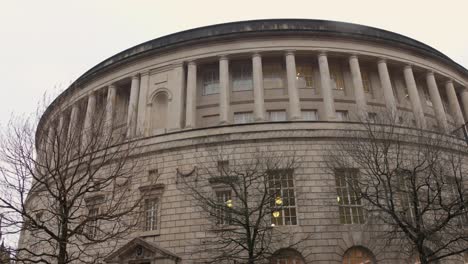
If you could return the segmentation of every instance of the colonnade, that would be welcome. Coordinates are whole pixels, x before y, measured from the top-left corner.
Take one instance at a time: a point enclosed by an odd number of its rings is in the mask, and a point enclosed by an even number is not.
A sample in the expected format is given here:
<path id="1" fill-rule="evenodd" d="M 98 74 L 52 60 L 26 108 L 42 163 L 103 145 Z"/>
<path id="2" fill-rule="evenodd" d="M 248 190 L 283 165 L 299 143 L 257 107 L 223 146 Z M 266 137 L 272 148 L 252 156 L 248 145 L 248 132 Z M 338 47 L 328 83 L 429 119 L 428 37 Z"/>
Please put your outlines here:
<path id="1" fill-rule="evenodd" d="M 175 87 L 178 97 L 171 111 L 177 111 L 175 120 L 170 124 L 171 129 L 196 128 L 197 110 L 197 61 L 187 61 L 186 75 L 183 63 L 177 66 Z M 140 93 L 140 89 L 145 92 L 148 88 L 148 72 L 131 76 L 130 93 L 127 116 L 126 137 L 131 138 L 143 133 L 141 127 L 144 119 L 139 112 L 144 111 L 146 93 Z M 321 120 L 326 121 L 336 121 L 335 106 L 327 54 L 326 52 L 319 52 L 316 57 L 320 73 L 321 93 L 323 104 Z M 296 81 L 296 59 L 294 50 L 286 50 L 284 54 L 288 96 L 289 120 L 301 120 L 301 111 L 299 93 Z M 254 121 L 265 121 L 265 104 L 263 82 L 262 54 L 258 52 L 251 53 L 253 90 L 254 98 Z M 219 124 L 228 124 L 231 110 L 230 97 L 229 67 L 230 57 L 224 55 L 218 57 L 219 67 Z M 428 127 L 414 75 L 412 65 L 403 65 L 402 71 L 417 126 L 424 129 Z M 366 117 L 368 112 L 368 103 L 366 99 L 358 55 L 350 54 L 348 59 L 358 114 L 362 117 Z M 448 122 L 436 80 L 433 72 L 428 70 L 426 74 L 426 80 L 429 93 L 438 125 L 443 131 L 448 132 Z M 386 60 L 380 57 L 376 63 L 386 108 L 393 113 L 397 111 L 397 104 Z M 452 79 L 446 79 L 445 87 L 451 114 L 453 115 L 457 126 L 465 125 L 465 122 Z M 111 83 L 107 88 L 107 96 L 105 110 L 106 134 L 111 135 L 116 101 L 117 87 Z M 89 93 L 87 100 L 87 105 L 83 129 L 87 130 L 91 127 L 96 109 L 96 91 Z M 72 132 L 76 126 L 79 109 L 77 102 L 71 106 L 70 121 L 68 131 Z M 465 116 L 468 116 L 468 88 L 465 87 L 461 94 Z M 83 133 L 83 141 L 87 142 L 86 133 Z M 185 125 L 182 118 L 185 109 Z M 184 90 L 186 98 L 183 98 Z M 63 127 L 63 117 L 61 121 Z"/>

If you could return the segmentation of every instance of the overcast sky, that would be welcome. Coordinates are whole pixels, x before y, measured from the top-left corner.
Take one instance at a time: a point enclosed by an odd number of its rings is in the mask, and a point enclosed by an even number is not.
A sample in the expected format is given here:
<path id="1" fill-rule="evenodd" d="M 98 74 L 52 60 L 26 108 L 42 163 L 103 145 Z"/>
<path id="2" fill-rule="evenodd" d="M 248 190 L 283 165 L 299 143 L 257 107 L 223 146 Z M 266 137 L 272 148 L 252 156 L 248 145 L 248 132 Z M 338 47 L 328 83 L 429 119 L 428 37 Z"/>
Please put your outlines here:
<path id="1" fill-rule="evenodd" d="M 191 0 L 184 1 L 174 0 L 163 1 L 155 0 L 121 1 L 115 0 L 86 1 L 48 1 L 0 0 L 0 124 L 5 125 L 11 113 L 28 113 L 33 112 L 37 103 L 46 90 L 49 94 L 55 94 L 66 87 L 88 69 L 105 59 L 125 49 L 148 40 L 186 29 L 218 23 L 242 20 L 268 18 L 305 18 L 334 20 L 362 24 L 389 30 L 417 39 L 441 51 L 468 69 L 468 0 L 422 1 L 397 0 L 387 1 L 318 1 L 310 0 L 302 1 L 219 0 L 215 1 Z"/>
<path id="2" fill-rule="evenodd" d="M 201 0 L 152 0 L 125 1 L 111 0 L 48 1 L 0 0 L 0 125 L 6 125 L 11 113 L 31 113 L 44 93 L 55 94 L 66 87 L 83 73 L 103 60 L 123 50 L 148 40 L 186 29 L 213 24 L 243 20 L 269 18 L 301 18 L 334 20 L 361 24 L 393 31 L 421 41 L 441 51 L 468 69 L 468 0 L 452 0 L 438 1 L 434 0 L 348 1 L 320 1 L 230 0 L 205 1 Z"/>

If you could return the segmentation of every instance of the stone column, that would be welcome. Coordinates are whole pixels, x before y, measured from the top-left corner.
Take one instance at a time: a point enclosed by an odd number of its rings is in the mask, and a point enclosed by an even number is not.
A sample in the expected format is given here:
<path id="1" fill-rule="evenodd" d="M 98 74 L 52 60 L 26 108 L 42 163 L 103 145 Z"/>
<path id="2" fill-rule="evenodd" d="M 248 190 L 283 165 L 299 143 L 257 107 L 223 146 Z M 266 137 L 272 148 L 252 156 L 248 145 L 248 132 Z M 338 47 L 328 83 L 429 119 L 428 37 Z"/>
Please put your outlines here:
<path id="1" fill-rule="evenodd" d="M 321 92 L 323 99 L 323 113 L 325 114 L 324 119 L 326 121 L 332 121 L 336 120 L 336 116 L 334 102 L 330 76 L 327 56 L 325 52 L 321 52 L 318 56 L 321 84 Z"/>
<path id="2" fill-rule="evenodd" d="M 457 127 L 465 124 L 465 122 L 459 103 L 454 86 L 452 80 L 448 80 L 446 83 L 446 93 L 448 98 L 448 102 L 450 107 L 450 110 L 454 118 Z"/>
<path id="3" fill-rule="evenodd" d="M 139 74 L 137 74 L 132 76 L 131 84 L 131 88 L 129 102 L 127 120 L 127 138 L 131 138 L 135 136 L 136 135 L 138 106 L 139 97 L 140 83 L 140 78 Z"/>
<path id="4" fill-rule="evenodd" d="M 70 115 L 70 119 L 69 123 L 67 139 L 70 140 L 76 140 L 74 137 L 80 134 L 76 130 L 78 120 L 78 116 L 79 112 L 78 102 L 75 102 L 75 103 L 72 107 Z"/>
<path id="5" fill-rule="evenodd" d="M 422 129 L 426 129 L 427 127 L 426 121 L 425 118 L 424 113 L 420 99 L 419 93 L 416 84 L 413 73 L 412 68 L 409 64 L 404 67 L 404 75 L 405 81 L 412 107 L 417 127 Z"/>
<path id="6" fill-rule="evenodd" d="M 255 121 L 265 121 L 265 112 L 264 97 L 263 78 L 262 63 L 262 59 L 259 53 L 254 53 L 252 56 L 253 81 L 254 89 L 253 94 L 254 92 L 254 109 Z"/>
<path id="7" fill-rule="evenodd" d="M 393 118 L 397 111 L 396 104 L 395 95 L 394 95 L 391 82 L 390 77 L 385 59 L 379 59 L 378 64 L 378 70 L 382 88 L 383 89 L 384 97 L 386 105 L 392 116 L 391 118 Z"/>
<path id="8" fill-rule="evenodd" d="M 464 87 L 461 93 L 461 98 L 463 106 L 463 110 L 466 118 L 467 117 L 468 119 L 468 87 Z"/>
<path id="9" fill-rule="evenodd" d="M 85 149 L 86 147 L 89 142 L 89 140 L 92 135 L 93 131 L 92 127 L 93 125 L 93 121 L 95 113 L 96 105 L 96 98 L 95 93 L 90 93 L 88 97 L 87 107 L 86 112 L 84 123 L 82 139 L 82 144 Z"/>
<path id="10" fill-rule="evenodd" d="M 366 100 L 361 73 L 358 58 L 356 55 L 352 55 L 349 59 L 349 63 L 353 82 L 355 97 L 359 118 L 362 119 L 366 120 L 367 118 L 367 105 Z"/>
<path id="11" fill-rule="evenodd" d="M 172 99 L 169 104 L 169 111 L 168 115 L 169 127 L 169 131 L 172 131 L 181 129 L 184 113 L 184 100 L 185 76 L 184 66 L 183 63 L 179 63 L 175 65 L 170 74 L 169 83 L 170 88 L 171 86 L 172 95 Z"/>
<path id="12" fill-rule="evenodd" d="M 230 99 L 229 78 L 229 59 L 225 56 L 221 56 L 219 59 L 219 77 L 220 89 L 219 94 L 220 120 L 220 124 L 229 124 L 230 103 Z"/>
<path id="13" fill-rule="evenodd" d="M 106 106 L 105 127 L 105 135 L 107 136 L 111 136 L 112 132 L 113 124 L 113 114 L 115 109 L 116 93 L 116 89 L 117 89 L 115 85 L 112 84 L 108 86 L 108 90 Z"/>
<path id="14" fill-rule="evenodd" d="M 137 117 L 136 134 L 139 136 L 144 136 L 148 121 L 146 115 L 148 95 L 149 81 L 149 71 L 145 71 L 140 73 L 140 80 L 138 100 L 137 109 Z"/>
<path id="15" fill-rule="evenodd" d="M 439 126 L 442 130 L 442 131 L 447 132 L 448 130 L 447 120 L 442 102 L 440 95 L 435 78 L 433 72 L 428 72 L 426 76 L 427 85 L 434 110 Z"/>
<path id="16" fill-rule="evenodd" d="M 286 61 L 287 84 L 288 86 L 289 108 L 289 120 L 297 120 L 301 119 L 301 112 L 300 103 L 297 85 L 296 78 L 297 70 L 296 72 L 295 56 L 293 51 L 287 51 L 285 55 Z"/>
<path id="17" fill-rule="evenodd" d="M 197 65 L 193 60 L 188 63 L 187 85 L 186 102 L 186 121 L 185 128 L 196 128 L 196 117 L 197 91 Z"/>

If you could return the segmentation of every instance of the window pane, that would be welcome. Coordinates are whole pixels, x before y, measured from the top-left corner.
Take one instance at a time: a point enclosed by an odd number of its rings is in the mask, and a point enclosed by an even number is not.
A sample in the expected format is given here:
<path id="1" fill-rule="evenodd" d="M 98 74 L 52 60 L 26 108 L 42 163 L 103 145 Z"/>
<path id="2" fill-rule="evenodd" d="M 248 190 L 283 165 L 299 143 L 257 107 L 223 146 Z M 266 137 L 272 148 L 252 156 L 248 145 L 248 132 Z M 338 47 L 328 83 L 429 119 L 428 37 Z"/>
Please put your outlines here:
<path id="1" fill-rule="evenodd" d="M 276 122 L 277 121 L 285 121 L 287 120 L 286 115 L 286 111 L 282 110 L 276 110 L 274 111 L 270 111 L 266 112 L 268 113 L 269 120 L 272 121 Z"/>
<path id="2" fill-rule="evenodd" d="M 274 211 L 279 212 L 279 216 L 275 217 L 272 213 L 272 223 L 276 225 L 297 225 L 296 206 L 295 195 L 295 191 L 293 181 L 293 171 L 289 170 L 274 170 L 268 172 L 268 184 L 269 192 L 272 196 L 271 197 L 273 198 L 271 202 Z M 280 205 L 276 205 L 277 198 L 281 198 L 282 204 Z M 277 206 L 277 209 L 274 207 Z"/>
<path id="3" fill-rule="evenodd" d="M 302 63 L 298 63 L 296 66 L 296 70 L 297 72 L 296 77 L 296 81 L 298 88 L 315 88 L 314 83 L 313 73 L 313 69 L 311 64 Z"/>
<path id="4" fill-rule="evenodd" d="M 302 119 L 305 120 L 310 121 L 314 121 L 318 120 L 317 110 L 303 110 L 301 113 Z"/>
<path id="5" fill-rule="evenodd" d="M 338 121 L 348 121 L 348 111 L 336 111 L 336 116 Z"/>
<path id="6" fill-rule="evenodd" d="M 355 186 L 357 185 L 356 181 L 358 174 L 356 169 L 341 169 L 335 171 L 335 176 L 337 195 L 337 201 L 339 208 L 340 219 L 340 223 L 345 224 L 357 224 L 364 223 L 364 214 L 361 202 L 357 194 L 354 190 L 351 184 Z"/>
<path id="7" fill-rule="evenodd" d="M 251 90 L 253 89 L 252 72 L 252 63 L 248 61 L 244 62 L 241 62 L 233 63 L 232 70 L 232 87 L 233 91 L 240 91 Z"/>
<path id="8" fill-rule="evenodd" d="M 282 63 L 278 61 L 278 62 L 274 61 L 276 62 L 268 62 L 264 63 L 263 68 L 263 80 L 264 88 L 267 89 L 280 88 L 284 88 L 284 79 L 285 73 L 284 68 Z"/>
<path id="9" fill-rule="evenodd" d="M 254 117 L 252 112 L 237 112 L 239 113 L 234 113 L 234 122 L 235 124 L 252 123 L 254 122 Z"/>
<path id="10" fill-rule="evenodd" d="M 204 95 L 208 95 L 215 94 L 219 93 L 219 69 L 212 67 L 214 68 L 209 68 L 204 70 L 203 75 L 203 87 L 202 94 Z"/>

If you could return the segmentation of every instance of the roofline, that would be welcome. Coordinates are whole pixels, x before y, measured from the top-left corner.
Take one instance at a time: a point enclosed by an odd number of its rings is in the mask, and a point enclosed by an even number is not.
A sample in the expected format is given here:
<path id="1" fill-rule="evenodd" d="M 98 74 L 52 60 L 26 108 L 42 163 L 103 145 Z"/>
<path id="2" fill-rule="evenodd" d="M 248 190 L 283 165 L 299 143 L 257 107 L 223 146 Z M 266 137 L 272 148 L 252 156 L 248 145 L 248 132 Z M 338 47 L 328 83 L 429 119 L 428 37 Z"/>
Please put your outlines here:
<path id="1" fill-rule="evenodd" d="M 234 37 L 260 36 L 275 35 L 315 35 L 337 37 L 342 37 L 388 43 L 404 48 L 413 50 L 428 56 L 442 61 L 450 65 L 457 71 L 468 76 L 468 70 L 439 51 L 421 42 L 394 32 L 362 25 L 337 21 L 306 19 L 264 19 L 260 20 L 251 20 L 225 23 L 206 26 L 182 31 L 150 40 L 132 47 L 116 54 L 101 62 L 90 69 L 83 74 L 76 80 L 49 105 L 41 118 L 39 124 L 41 125 L 45 116 L 51 112 L 57 102 L 66 97 L 66 96 L 101 74 L 112 69 L 147 55 L 183 46 L 214 40 L 224 39 Z"/>

